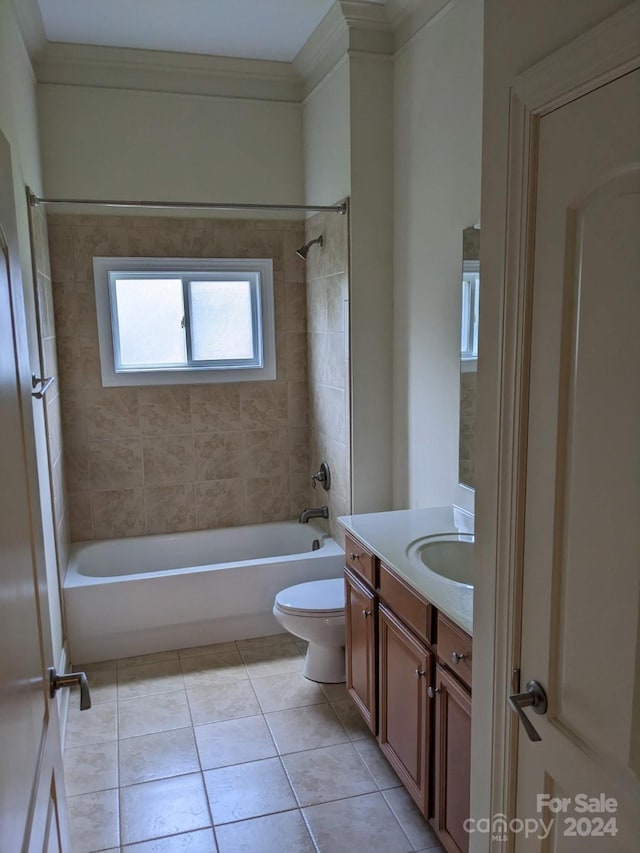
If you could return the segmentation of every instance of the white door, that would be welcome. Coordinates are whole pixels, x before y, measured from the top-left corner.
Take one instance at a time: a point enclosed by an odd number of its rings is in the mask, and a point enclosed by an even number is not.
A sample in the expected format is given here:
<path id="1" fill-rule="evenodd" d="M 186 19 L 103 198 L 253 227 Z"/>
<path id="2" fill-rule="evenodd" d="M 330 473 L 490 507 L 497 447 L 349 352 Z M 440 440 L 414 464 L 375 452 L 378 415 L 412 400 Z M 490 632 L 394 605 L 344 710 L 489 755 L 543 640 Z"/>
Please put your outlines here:
<path id="1" fill-rule="evenodd" d="M 640 109 L 640 70 L 635 70 L 541 117 L 539 124 L 539 149 L 536 180 L 531 317 L 531 336 L 524 520 L 521 691 L 531 678 L 541 683 L 549 699 L 546 715 L 524 711 L 542 739 L 534 743 L 519 725 L 516 816 L 553 823 L 546 842 L 539 826 L 530 833 L 516 825 L 515 850 L 594 851 L 640 851 Z"/>
<path id="2" fill-rule="evenodd" d="M 0 852 L 11 853 L 65 853 L 70 849 L 64 805 L 60 738 L 56 704 L 48 698 L 47 667 L 53 664 L 47 607 L 48 603 L 38 508 L 38 498 L 25 321 L 23 313 L 9 145 L 0 133 L 0 647 L 3 661 L 0 665 Z"/>

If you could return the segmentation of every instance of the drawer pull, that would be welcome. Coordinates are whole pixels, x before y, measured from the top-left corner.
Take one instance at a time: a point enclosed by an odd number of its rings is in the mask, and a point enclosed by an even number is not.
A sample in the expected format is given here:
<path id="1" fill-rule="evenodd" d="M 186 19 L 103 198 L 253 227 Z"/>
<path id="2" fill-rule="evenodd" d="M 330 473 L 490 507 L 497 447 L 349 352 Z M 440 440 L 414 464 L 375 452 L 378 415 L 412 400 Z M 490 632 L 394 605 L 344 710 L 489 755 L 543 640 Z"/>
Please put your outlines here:
<path id="1" fill-rule="evenodd" d="M 453 650 L 451 657 L 453 664 L 456 665 L 467 658 L 466 653 L 459 653 Z"/>
<path id="2" fill-rule="evenodd" d="M 349 558 L 352 560 L 358 560 L 361 556 L 361 554 L 352 552 L 349 553 Z"/>
<path id="3" fill-rule="evenodd" d="M 435 698 L 437 694 L 441 692 L 441 688 L 440 687 L 434 688 L 431 686 L 429 686 L 427 691 L 429 698 L 433 699 Z"/>
<path id="4" fill-rule="evenodd" d="M 418 668 L 416 668 L 415 673 L 416 678 L 418 678 L 423 677 L 426 673 L 425 671 L 421 670 Z"/>
<path id="5" fill-rule="evenodd" d="M 363 609 L 362 612 L 363 617 L 365 618 L 369 617 L 372 613 L 372 611 L 367 609 Z"/>

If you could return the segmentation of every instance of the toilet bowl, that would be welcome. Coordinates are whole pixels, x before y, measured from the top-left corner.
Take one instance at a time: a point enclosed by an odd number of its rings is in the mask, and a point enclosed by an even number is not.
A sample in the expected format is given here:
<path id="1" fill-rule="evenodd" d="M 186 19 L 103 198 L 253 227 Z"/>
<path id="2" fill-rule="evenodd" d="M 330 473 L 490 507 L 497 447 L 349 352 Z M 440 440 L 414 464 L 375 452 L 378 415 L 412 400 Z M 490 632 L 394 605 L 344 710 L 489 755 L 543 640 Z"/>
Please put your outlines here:
<path id="1" fill-rule="evenodd" d="M 286 588 L 276 595 L 273 610 L 273 614 L 282 627 L 292 634 L 309 642 L 302 674 L 310 680 L 327 683 L 345 682 L 345 595 L 343 578 L 307 582 Z"/>

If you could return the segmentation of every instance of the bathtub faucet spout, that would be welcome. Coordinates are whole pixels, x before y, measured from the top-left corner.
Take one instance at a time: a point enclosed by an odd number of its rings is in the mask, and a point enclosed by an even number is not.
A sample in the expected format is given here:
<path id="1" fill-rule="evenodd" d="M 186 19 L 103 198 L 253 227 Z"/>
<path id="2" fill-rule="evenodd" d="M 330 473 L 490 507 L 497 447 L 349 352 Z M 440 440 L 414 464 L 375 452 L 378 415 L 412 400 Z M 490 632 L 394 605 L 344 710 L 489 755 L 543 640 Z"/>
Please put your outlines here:
<path id="1" fill-rule="evenodd" d="M 329 515 L 329 510 L 327 505 L 317 508 L 307 508 L 302 511 L 299 517 L 299 523 L 308 523 L 311 518 L 321 518 L 328 519 Z"/>

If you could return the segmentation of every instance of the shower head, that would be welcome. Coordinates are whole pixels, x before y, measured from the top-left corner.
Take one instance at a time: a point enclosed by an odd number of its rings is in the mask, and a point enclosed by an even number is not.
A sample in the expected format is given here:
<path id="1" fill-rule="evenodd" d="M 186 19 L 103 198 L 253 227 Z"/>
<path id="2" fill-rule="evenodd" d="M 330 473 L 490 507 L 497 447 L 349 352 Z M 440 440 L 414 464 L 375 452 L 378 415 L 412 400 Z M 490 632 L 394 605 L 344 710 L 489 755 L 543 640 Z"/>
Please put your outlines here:
<path id="1" fill-rule="evenodd" d="M 312 245 L 317 244 L 321 247 L 323 246 L 323 236 L 321 235 L 316 238 L 311 240 L 300 248 L 296 250 L 296 254 L 305 261 L 309 250 Z"/>

